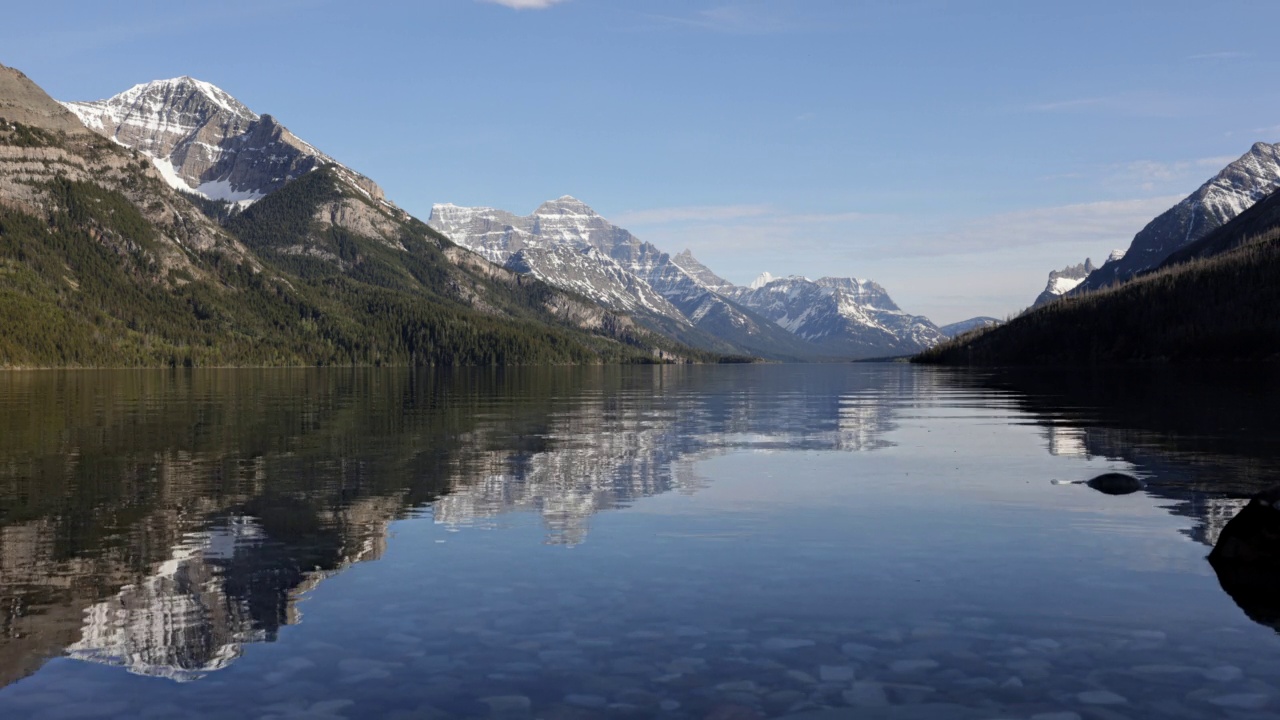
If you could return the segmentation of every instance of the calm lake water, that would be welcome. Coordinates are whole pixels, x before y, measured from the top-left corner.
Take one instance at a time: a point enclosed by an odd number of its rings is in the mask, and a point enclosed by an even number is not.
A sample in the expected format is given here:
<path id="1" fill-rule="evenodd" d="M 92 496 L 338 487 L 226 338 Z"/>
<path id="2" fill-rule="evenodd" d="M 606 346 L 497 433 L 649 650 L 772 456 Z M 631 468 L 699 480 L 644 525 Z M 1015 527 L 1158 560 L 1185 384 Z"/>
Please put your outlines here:
<path id="1" fill-rule="evenodd" d="M 647 718 L 743 720 L 751 718 L 1280 718 L 1280 641 L 1263 608 L 1236 606 L 1204 557 L 1247 494 L 1280 481 L 1280 380 L 1272 370 L 981 373 L 869 364 L 859 365 L 517 369 L 513 371 L 299 370 L 7 373 L 0 384 L 0 718 Z M 1076 483 L 1107 471 L 1130 472 L 1148 483 L 1140 493 L 1113 497 Z"/>

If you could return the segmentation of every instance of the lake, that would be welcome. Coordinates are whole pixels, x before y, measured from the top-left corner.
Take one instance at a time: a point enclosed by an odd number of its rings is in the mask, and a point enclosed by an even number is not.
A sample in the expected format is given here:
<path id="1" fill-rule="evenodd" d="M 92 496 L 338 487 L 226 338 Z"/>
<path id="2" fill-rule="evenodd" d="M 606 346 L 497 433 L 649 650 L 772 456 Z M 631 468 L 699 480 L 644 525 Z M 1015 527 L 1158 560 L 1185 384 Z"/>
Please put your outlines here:
<path id="1" fill-rule="evenodd" d="M 1247 496 L 1280 480 L 1280 374 L 1262 367 L 1103 371 L 975 372 L 883 364 L 547 368 L 492 370 L 326 369 L 0 373 L 0 718 L 710 718 L 1037 718 L 1280 718 L 1280 641 L 1265 608 L 1238 606 L 1223 589 L 1205 555 Z M 1145 489 L 1116 497 L 1077 483 L 1112 470 L 1141 478 Z"/>

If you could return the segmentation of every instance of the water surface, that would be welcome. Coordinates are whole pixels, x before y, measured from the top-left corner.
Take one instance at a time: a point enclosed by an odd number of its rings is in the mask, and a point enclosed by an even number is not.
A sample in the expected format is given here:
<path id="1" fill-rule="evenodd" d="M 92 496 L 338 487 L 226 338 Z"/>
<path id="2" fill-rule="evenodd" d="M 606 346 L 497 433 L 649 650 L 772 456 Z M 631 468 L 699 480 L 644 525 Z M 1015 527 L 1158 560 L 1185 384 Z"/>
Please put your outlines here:
<path id="1" fill-rule="evenodd" d="M 522 369 L 501 371 L 324 370 L 0 373 L 0 717 L 217 718 L 303 717 L 686 718 L 1280 718 L 1280 640 L 1224 594 L 1204 555 L 1249 493 L 1278 481 L 1280 387 L 1271 371 L 976 373 L 873 365 Z M 1110 470 L 1133 473 L 1148 484 L 1140 493 L 1112 497 L 1073 483 Z"/>

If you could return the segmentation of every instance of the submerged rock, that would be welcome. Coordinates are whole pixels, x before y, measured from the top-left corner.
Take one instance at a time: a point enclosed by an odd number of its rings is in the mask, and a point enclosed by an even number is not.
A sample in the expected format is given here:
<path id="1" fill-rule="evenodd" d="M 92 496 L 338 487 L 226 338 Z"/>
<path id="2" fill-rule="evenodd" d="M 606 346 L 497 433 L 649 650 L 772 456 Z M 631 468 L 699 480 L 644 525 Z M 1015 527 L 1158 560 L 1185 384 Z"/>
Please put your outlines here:
<path id="1" fill-rule="evenodd" d="M 1089 480 L 1085 484 L 1091 488 L 1108 495 L 1122 495 L 1134 493 L 1144 488 L 1144 483 L 1136 477 L 1121 473 L 1105 473 Z"/>

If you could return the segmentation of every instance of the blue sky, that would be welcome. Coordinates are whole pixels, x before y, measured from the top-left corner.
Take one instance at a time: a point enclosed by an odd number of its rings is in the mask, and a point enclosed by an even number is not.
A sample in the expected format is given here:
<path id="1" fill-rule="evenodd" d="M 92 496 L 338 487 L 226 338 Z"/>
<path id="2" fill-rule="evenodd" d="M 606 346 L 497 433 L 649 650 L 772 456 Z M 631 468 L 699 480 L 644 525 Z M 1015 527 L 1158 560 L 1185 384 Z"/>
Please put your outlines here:
<path id="1" fill-rule="evenodd" d="M 1280 4 L 1265 2 L 993 2 L 810 0 L 428 0 L 381 2 L 222 0 L 219 4 L 44 2 L 8 8 L 0 32 L 0 62 L 23 70 L 58 99 L 98 99 L 144 81 L 187 74 L 215 83 L 260 113 L 273 114 L 300 136 L 382 184 L 391 199 L 424 219 L 435 202 L 493 206 L 527 214 L 544 200 L 570 193 L 670 253 L 687 248 L 727 279 L 745 283 L 758 273 L 856 276 L 881 282 L 903 308 L 945 323 L 978 314 L 1004 316 L 1032 302 L 1049 270 L 1125 247 L 1142 225 L 1258 141 L 1280 141 L 1280 97 L 1268 85 L 1280 66 L 1274 39 Z"/>

